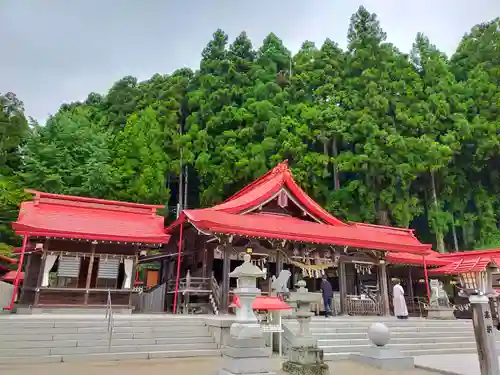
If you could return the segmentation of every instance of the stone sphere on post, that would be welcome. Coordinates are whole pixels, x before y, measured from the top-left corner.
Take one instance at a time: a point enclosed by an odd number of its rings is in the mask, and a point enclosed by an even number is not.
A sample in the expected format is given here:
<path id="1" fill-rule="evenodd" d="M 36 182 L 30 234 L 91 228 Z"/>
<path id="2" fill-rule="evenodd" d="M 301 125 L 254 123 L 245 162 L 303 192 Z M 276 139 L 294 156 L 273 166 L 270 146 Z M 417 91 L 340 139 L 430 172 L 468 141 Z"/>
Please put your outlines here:
<path id="1" fill-rule="evenodd" d="M 368 336 L 372 343 L 377 346 L 380 347 L 386 346 L 388 344 L 390 337 L 390 333 L 388 328 L 385 324 L 381 323 L 373 323 L 369 328 L 368 332 Z"/>

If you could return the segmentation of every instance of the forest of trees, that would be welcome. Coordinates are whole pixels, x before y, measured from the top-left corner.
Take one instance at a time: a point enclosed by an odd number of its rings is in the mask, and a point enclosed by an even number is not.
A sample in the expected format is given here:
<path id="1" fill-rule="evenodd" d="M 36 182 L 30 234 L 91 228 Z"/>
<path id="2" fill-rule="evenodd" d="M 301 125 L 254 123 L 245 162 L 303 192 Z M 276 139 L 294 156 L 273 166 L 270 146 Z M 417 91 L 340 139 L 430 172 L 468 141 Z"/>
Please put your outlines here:
<path id="1" fill-rule="evenodd" d="M 341 219 L 415 228 L 420 241 L 434 244 L 436 251 L 500 247 L 500 18 L 476 26 L 464 37 L 451 57 L 446 56 L 424 35 L 418 33 L 410 53 L 404 53 L 386 41 L 386 36 L 375 15 L 361 7 L 351 18 L 346 50 L 327 38 L 321 47 L 306 41 L 294 56 L 275 34 L 269 34 L 257 50 L 243 31 L 231 44 L 223 30 L 217 30 L 203 52 L 198 70 L 180 69 L 168 75 L 157 74 L 142 83 L 130 75 L 116 82 L 105 95 L 90 93 L 85 101 L 63 105 L 45 124 L 39 125 L 25 114 L 22 103 L 13 93 L 1 94 L 0 134 L 0 252 L 19 242 L 10 229 L 10 222 L 17 217 L 19 202 L 25 198 L 24 187 L 49 192 L 146 203 L 166 204 L 165 216 L 174 217 L 179 193 L 180 157 L 185 166 L 187 207 L 206 207 L 222 200 L 287 158 L 298 182 L 316 200 Z"/>

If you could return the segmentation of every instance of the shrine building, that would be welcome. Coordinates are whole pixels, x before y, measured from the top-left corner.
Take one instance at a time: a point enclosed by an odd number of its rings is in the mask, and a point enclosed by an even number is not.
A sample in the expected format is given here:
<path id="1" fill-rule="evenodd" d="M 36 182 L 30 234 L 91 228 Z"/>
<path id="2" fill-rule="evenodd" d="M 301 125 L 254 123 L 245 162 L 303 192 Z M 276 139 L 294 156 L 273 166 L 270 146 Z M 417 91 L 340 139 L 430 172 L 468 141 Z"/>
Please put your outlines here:
<path id="1" fill-rule="evenodd" d="M 181 309 L 186 313 L 205 312 L 226 313 L 231 303 L 231 289 L 235 287 L 235 280 L 230 280 L 228 274 L 241 263 L 245 253 L 251 252 L 253 261 L 266 271 L 268 278 L 261 281 L 260 286 L 264 294 L 270 293 L 268 279 L 286 269 L 291 272 L 290 289 L 301 278 L 306 280 L 310 291 L 319 291 L 320 279 L 326 273 L 336 292 L 334 299 L 336 312 L 340 314 L 363 315 L 371 314 L 384 315 L 390 312 L 389 286 L 387 269 L 389 263 L 423 265 L 425 257 L 429 260 L 427 266 L 448 264 L 437 258 L 429 245 L 421 243 L 415 236 L 413 230 L 352 222 L 344 222 L 332 216 L 303 191 L 295 181 L 287 163 L 283 162 L 220 204 L 210 208 L 186 210 L 165 230 L 171 237 L 170 241 L 154 259 L 162 259 L 161 282 L 167 285 L 165 306 L 168 312 Z"/>
<path id="2" fill-rule="evenodd" d="M 292 289 L 299 279 L 304 279 L 310 292 L 319 292 L 321 276 L 326 275 L 334 288 L 334 311 L 338 314 L 363 315 L 386 315 L 391 314 L 390 277 L 401 278 L 411 301 L 428 296 L 427 267 L 443 266 L 452 262 L 432 252 L 431 245 L 421 243 L 410 229 L 397 228 L 339 220 L 326 211 L 299 187 L 285 161 L 220 204 L 210 208 L 183 210 L 175 221 L 165 228 L 163 217 L 157 214 L 158 206 L 61 195 L 32 191 L 32 200 L 22 203 L 18 219 L 12 226 L 16 233 L 23 237 L 23 246 L 16 250 L 19 254 L 18 271 L 10 271 L 9 276 L 15 290 L 8 310 L 15 305 L 29 308 L 58 307 L 92 308 L 105 306 L 112 301 L 113 306 L 147 312 L 206 313 L 212 314 L 227 313 L 232 305 L 232 290 L 237 284 L 227 275 L 242 262 L 244 253 L 251 253 L 252 261 L 266 271 L 266 278 L 258 282 L 264 295 L 270 294 L 270 280 L 286 269 L 292 274 L 287 286 Z M 146 285 L 138 282 L 138 268 L 147 271 Z M 146 267 L 152 262 L 159 267 Z"/>
<path id="3" fill-rule="evenodd" d="M 11 224 L 17 235 L 23 236 L 23 247 L 17 250 L 20 254 L 20 263 L 24 263 L 24 272 L 15 272 L 16 276 L 10 276 L 16 289 L 23 283 L 17 305 L 31 308 L 48 307 L 104 307 L 110 299 L 117 308 L 132 309 L 132 298 L 134 291 L 135 272 L 140 252 L 156 248 L 168 242 L 169 236 L 164 233 L 164 218 L 156 214 L 156 210 L 162 206 L 146 205 L 28 191 L 32 194 L 33 200 L 22 203 L 17 221 Z M 4 308 L 13 309 L 13 302 Z"/>

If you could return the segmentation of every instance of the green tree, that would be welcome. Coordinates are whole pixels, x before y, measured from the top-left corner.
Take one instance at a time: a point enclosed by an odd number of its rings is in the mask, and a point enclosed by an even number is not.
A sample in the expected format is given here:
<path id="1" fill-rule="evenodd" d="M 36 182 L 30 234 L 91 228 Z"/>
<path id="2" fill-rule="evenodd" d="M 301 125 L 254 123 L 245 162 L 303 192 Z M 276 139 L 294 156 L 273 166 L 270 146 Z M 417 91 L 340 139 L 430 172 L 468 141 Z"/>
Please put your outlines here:
<path id="1" fill-rule="evenodd" d="M 165 146 L 166 136 L 164 128 L 158 120 L 156 111 L 149 107 L 140 112 L 130 116 L 123 131 L 116 138 L 113 164 L 115 169 L 115 185 L 113 189 L 113 194 L 118 199 L 137 202 L 162 204 L 168 201 L 168 191 L 166 185 L 166 176 L 168 171 L 169 161 L 165 152 Z"/>
<path id="2" fill-rule="evenodd" d="M 1 108 L 0 115 L 0 253 L 9 255 L 11 247 L 19 243 L 19 239 L 13 233 L 10 223 L 16 219 L 19 205 L 25 197 L 22 187 L 17 176 L 22 163 L 21 150 L 29 133 L 29 129 L 28 122 L 25 117 L 23 104 L 14 93 L 9 92 L 4 95 L 0 95 L 0 104 Z"/>
<path id="3" fill-rule="evenodd" d="M 12 175 L 21 166 L 20 153 L 20 147 L 23 143 L 29 131 L 28 121 L 25 117 L 23 104 L 14 93 L 10 92 L 0 96 L 0 105 L 1 109 L 0 114 L 0 175 L 7 176 Z"/>
<path id="4" fill-rule="evenodd" d="M 27 142 L 23 157 L 24 162 L 23 175 L 25 186 L 53 193 L 88 196 L 102 198 L 109 197 L 112 178 L 110 144 L 110 134 L 102 125 L 90 122 L 88 116 L 89 110 L 79 106 L 70 111 L 63 111 L 50 118 L 44 127 L 36 127 Z"/>

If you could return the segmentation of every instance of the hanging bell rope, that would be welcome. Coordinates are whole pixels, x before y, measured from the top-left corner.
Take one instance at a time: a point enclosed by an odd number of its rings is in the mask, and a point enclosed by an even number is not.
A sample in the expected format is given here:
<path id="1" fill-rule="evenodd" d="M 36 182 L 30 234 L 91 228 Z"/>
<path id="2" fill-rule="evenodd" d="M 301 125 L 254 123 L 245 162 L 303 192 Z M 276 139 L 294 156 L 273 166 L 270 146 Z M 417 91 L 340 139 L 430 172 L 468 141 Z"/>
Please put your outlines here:
<path id="1" fill-rule="evenodd" d="M 324 273 L 325 275 L 325 270 L 332 267 L 334 263 L 314 264 L 310 264 L 310 258 L 305 261 L 309 263 L 304 263 L 293 260 L 284 252 L 280 249 L 277 250 L 280 252 L 286 261 L 286 262 L 295 266 L 301 269 L 304 277 L 321 278 Z"/>

